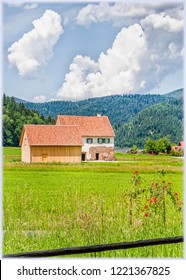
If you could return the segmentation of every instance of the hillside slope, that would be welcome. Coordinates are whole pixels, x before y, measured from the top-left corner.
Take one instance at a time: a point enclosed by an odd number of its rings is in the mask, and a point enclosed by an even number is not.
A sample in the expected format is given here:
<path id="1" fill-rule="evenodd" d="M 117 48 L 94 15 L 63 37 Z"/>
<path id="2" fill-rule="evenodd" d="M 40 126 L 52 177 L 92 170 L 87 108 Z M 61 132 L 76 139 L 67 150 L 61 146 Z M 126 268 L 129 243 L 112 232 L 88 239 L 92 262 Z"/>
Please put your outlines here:
<path id="1" fill-rule="evenodd" d="M 176 143 L 183 139 L 183 88 L 163 95 L 148 94 L 144 95 L 135 94 L 125 95 L 118 95 L 89 99 L 75 102 L 69 101 L 59 101 L 43 103 L 38 103 L 24 102 L 24 106 L 32 110 L 38 111 L 40 115 L 47 117 L 49 116 L 55 119 L 57 115 L 61 114 L 66 115 L 97 115 L 98 113 L 108 116 L 112 124 L 116 134 L 115 142 L 116 146 L 121 148 L 126 147 L 130 147 L 135 144 L 139 147 L 143 148 L 146 139 L 149 137 L 153 139 L 157 139 L 161 137 L 167 137 L 174 143 Z M 23 103 L 23 100 L 15 99 L 17 103 Z M 9 123 L 4 122 L 5 129 Z M 25 119 L 24 122 L 30 123 L 28 119 Z M 19 134 L 18 132 L 17 139 Z"/>
<path id="2" fill-rule="evenodd" d="M 117 125 L 130 120 L 139 112 L 144 109 L 150 106 L 166 100 L 165 96 L 157 95 L 141 95 L 138 94 L 134 95 L 122 95 L 124 96 L 119 95 L 97 98 L 89 99 L 81 101 L 74 102 L 68 101 L 61 101 L 42 103 L 26 103 L 25 105 L 27 108 L 36 110 L 44 116 L 50 116 L 55 119 L 57 115 L 96 115 L 99 113 L 103 115 L 107 115 L 113 125 Z"/>
<path id="3" fill-rule="evenodd" d="M 3 97 L 3 146 L 18 146 L 19 144 L 22 129 L 23 125 L 28 124 L 47 124 L 54 123 L 51 119 L 50 117 L 46 118 L 43 118 L 45 117 L 39 115 L 36 111 L 31 110 L 25 107 L 26 106 L 22 103 L 16 103 L 13 97 L 9 97 L 5 95 Z"/>
<path id="4" fill-rule="evenodd" d="M 131 122 L 124 124 L 120 127 L 117 130 L 116 146 L 121 147 L 131 147 L 132 145 L 136 145 L 141 148 L 143 148 L 146 139 L 150 138 L 155 140 L 163 137 L 167 137 L 172 143 L 177 143 L 183 139 L 183 99 L 174 99 L 166 102 L 160 103 L 152 106 L 144 110 L 137 114 Z"/>

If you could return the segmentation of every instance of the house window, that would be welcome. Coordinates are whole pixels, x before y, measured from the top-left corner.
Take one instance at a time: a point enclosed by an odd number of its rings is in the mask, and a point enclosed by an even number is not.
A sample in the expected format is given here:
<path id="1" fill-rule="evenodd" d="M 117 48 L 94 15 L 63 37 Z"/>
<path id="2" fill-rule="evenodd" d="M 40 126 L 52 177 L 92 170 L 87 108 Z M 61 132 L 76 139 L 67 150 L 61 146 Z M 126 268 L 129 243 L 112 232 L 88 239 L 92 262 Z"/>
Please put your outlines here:
<path id="1" fill-rule="evenodd" d="M 110 143 L 110 138 L 98 138 L 97 141 L 99 144 L 106 143 L 106 144 Z"/>
<path id="2" fill-rule="evenodd" d="M 98 137 L 97 142 L 100 144 L 104 143 L 103 140 L 105 139 L 101 138 L 99 138 Z"/>
<path id="3" fill-rule="evenodd" d="M 110 142 L 110 138 L 106 138 L 105 141 L 106 144 L 109 144 Z"/>
<path id="4" fill-rule="evenodd" d="M 86 141 L 87 144 L 92 144 L 93 142 L 93 138 L 87 138 Z"/>

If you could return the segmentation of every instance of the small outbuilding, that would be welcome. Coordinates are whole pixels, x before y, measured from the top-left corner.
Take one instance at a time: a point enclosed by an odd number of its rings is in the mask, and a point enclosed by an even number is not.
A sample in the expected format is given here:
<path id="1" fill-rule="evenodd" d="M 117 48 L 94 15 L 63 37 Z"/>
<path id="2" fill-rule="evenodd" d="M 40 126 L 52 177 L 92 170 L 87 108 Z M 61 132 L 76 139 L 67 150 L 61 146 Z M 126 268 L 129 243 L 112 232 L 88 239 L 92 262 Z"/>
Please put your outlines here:
<path id="1" fill-rule="evenodd" d="M 171 148 L 174 152 L 178 152 L 182 154 L 183 156 L 184 152 L 184 141 L 180 141 L 177 146 L 172 146 Z"/>
<path id="2" fill-rule="evenodd" d="M 81 162 L 82 148 L 83 143 L 79 127 L 78 126 L 48 125 L 25 125 L 23 128 L 21 137 L 20 142 L 22 153 L 22 161 L 26 163 L 49 162 Z"/>

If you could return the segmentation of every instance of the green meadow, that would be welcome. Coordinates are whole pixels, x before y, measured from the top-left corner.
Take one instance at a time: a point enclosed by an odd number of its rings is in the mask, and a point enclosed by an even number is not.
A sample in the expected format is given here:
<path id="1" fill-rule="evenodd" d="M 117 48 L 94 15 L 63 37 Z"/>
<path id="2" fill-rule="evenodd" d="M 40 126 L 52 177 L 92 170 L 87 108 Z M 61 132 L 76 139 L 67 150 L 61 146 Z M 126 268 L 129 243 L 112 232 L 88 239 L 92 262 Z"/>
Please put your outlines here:
<path id="1" fill-rule="evenodd" d="M 19 148 L 4 148 L 3 189 L 3 254 L 10 254 L 38 250 L 42 250 L 109 243 L 133 241 L 146 239 L 179 236 L 183 234 L 183 159 L 169 156 L 134 155 L 115 153 L 116 161 L 112 162 L 86 162 L 78 164 L 23 164 L 20 159 L 21 153 Z M 162 245 L 140 248 L 78 255 L 73 257 L 104 257 L 145 258 L 150 257 L 178 258 L 183 257 L 183 243 Z"/>

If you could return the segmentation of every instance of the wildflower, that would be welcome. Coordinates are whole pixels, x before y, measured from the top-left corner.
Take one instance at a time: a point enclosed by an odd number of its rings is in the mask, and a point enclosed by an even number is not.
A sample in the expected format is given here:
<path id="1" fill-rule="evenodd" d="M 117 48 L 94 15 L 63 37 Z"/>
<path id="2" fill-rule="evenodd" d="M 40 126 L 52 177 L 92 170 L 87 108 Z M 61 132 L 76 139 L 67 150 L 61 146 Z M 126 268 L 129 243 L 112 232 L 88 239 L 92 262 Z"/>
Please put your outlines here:
<path id="1" fill-rule="evenodd" d="M 184 203 L 180 202 L 178 203 L 181 205 Z"/>
<path id="2" fill-rule="evenodd" d="M 142 212 L 146 211 L 144 210 L 143 208 Z"/>
<path id="3" fill-rule="evenodd" d="M 166 186 L 163 188 L 167 189 L 170 187 Z"/>
<path id="4" fill-rule="evenodd" d="M 150 215 L 147 213 L 146 212 L 145 217 L 148 217 Z"/>
<path id="5" fill-rule="evenodd" d="M 148 207 L 148 205 L 145 205 L 144 208 L 147 209 Z"/>
<path id="6" fill-rule="evenodd" d="M 155 197 L 153 198 L 151 198 L 150 200 L 151 204 L 153 202 L 157 202 L 157 198 Z"/>
<path id="7" fill-rule="evenodd" d="M 138 171 L 137 170 L 133 173 L 138 174 Z"/>
<path id="8" fill-rule="evenodd" d="M 177 201 L 180 199 L 176 198 L 176 202 Z"/>
<path id="9" fill-rule="evenodd" d="M 176 191 L 175 195 L 177 196 L 178 194 Z"/>
<path id="10" fill-rule="evenodd" d="M 162 181 L 163 185 L 165 182 L 166 181 Z"/>
<path id="11" fill-rule="evenodd" d="M 173 183 L 169 182 L 167 183 L 170 185 Z"/>
<path id="12" fill-rule="evenodd" d="M 153 182 L 152 181 L 152 186 L 155 188 L 157 188 L 157 183 Z"/>

